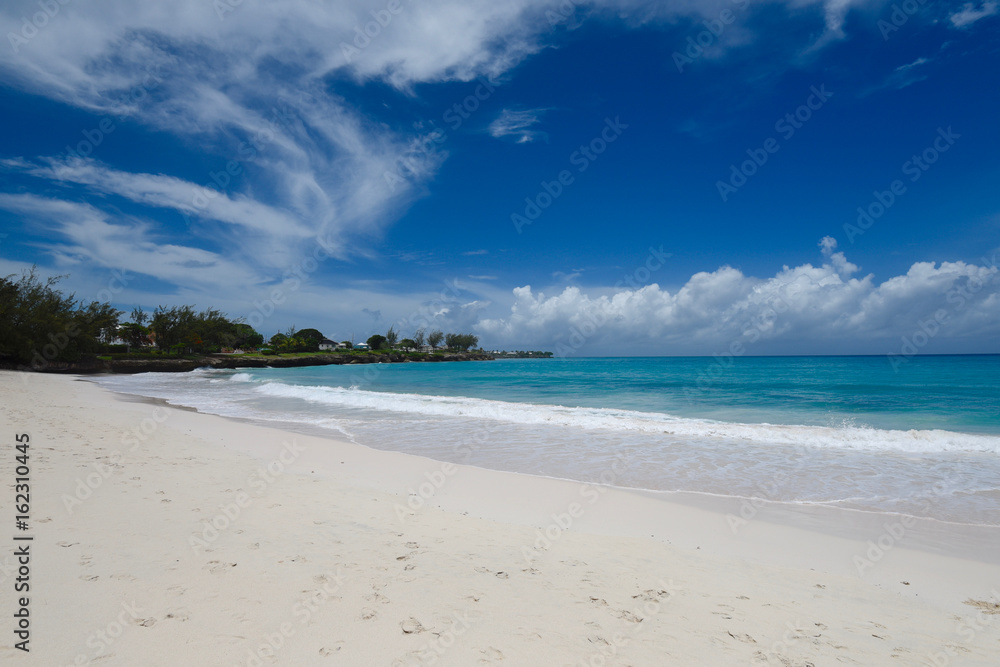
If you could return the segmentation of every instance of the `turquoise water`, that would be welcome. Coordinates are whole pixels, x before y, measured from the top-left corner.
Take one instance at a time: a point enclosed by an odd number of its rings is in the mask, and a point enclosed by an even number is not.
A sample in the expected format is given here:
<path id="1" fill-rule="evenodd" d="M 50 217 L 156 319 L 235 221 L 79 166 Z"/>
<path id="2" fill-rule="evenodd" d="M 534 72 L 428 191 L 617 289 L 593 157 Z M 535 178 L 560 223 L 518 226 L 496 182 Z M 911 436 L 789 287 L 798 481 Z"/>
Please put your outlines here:
<path id="1" fill-rule="evenodd" d="M 888 429 L 944 429 L 973 433 L 1000 434 L 1000 355 L 915 357 L 895 373 L 885 357 L 755 357 L 718 360 L 704 357 L 666 358 L 601 358 L 534 360 L 505 360 L 477 363 L 379 365 L 373 368 L 333 367 L 267 370 L 267 379 L 299 385 L 355 386 L 373 391 L 471 397 L 501 401 L 621 409 L 730 421 L 833 426 L 849 424 Z"/>
<path id="2" fill-rule="evenodd" d="M 959 522 L 1000 525 L 1000 356 L 916 356 L 895 370 L 884 357 L 590 358 L 449 363 L 386 364 L 114 376 L 101 381 L 114 390 L 157 397 L 217 414 L 326 429 L 365 445 L 491 468 L 665 492 L 682 491 L 785 502 L 826 504 L 865 510 L 901 512 Z"/>

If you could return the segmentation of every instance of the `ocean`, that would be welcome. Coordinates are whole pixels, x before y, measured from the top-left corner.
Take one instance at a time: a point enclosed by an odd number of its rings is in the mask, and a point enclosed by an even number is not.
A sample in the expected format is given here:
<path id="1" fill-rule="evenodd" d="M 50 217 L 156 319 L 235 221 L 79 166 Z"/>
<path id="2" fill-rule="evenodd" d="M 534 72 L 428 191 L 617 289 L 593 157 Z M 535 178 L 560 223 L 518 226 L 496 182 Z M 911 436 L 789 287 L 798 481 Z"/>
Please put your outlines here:
<path id="1" fill-rule="evenodd" d="M 114 391 L 157 398 L 210 413 L 314 431 L 319 429 L 363 445 L 480 467 L 667 493 L 686 492 L 904 514 L 966 524 L 1000 525 L 1000 355 L 914 356 L 895 368 L 882 356 L 832 357 L 699 357 L 516 359 L 476 362 L 351 365 L 282 369 L 223 370 L 103 376 L 96 381 Z"/>

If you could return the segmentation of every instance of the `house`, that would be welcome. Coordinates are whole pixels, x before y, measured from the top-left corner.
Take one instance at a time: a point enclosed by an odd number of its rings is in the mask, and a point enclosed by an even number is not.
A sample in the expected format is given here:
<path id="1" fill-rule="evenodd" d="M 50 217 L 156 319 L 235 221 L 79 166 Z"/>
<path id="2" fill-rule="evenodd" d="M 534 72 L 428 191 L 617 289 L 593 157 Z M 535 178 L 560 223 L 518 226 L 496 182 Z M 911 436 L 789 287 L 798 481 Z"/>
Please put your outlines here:
<path id="1" fill-rule="evenodd" d="M 434 346 L 428 345 L 424 345 L 420 346 L 419 350 L 422 352 L 427 353 L 433 352 L 436 348 Z"/>
<path id="2" fill-rule="evenodd" d="M 319 351 L 330 351 L 338 348 L 338 344 L 334 341 L 325 338 L 319 342 Z"/>
<path id="3" fill-rule="evenodd" d="M 366 343 L 355 343 L 353 349 L 357 350 L 366 351 L 370 349 L 369 345 Z"/>

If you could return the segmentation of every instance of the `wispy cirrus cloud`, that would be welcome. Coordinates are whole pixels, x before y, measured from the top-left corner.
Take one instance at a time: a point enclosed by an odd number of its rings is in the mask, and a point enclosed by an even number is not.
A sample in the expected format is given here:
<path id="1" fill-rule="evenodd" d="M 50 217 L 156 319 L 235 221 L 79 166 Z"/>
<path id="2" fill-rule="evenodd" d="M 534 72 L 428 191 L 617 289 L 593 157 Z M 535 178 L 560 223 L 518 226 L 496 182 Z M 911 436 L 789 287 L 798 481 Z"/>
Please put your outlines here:
<path id="1" fill-rule="evenodd" d="M 511 137 L 516 143 L 528 143 L 540 139 L 547 139 L 549 134 L 531 128 L 539 123 L 543 115 L 548 109 L 529 109 L 521 110 L 505 108 L 500 113 L 491 123 L 488 128 L 490 135 L 498 139 Z"/>
<path id="2" fill-rule="evenodd" d="M 242 282 L 250 288 L 260 279 L 244 266 L 219 253 L 177 243 L 157 232 L 151 223 L 133 218 L 112 222 L 104 212 L 88 204 L 48 198 L 30 194 L 0 194 L 0 208 L 23 216 L 45 226 L 49 232 L 45 236 L 56 240 L 38 243 L 43 251 L 53 258 L 55 265 L 63 269 L 85 266 L 90 270 L 124 269 L 137 274 L 156 278 L 200 293 Z"/>

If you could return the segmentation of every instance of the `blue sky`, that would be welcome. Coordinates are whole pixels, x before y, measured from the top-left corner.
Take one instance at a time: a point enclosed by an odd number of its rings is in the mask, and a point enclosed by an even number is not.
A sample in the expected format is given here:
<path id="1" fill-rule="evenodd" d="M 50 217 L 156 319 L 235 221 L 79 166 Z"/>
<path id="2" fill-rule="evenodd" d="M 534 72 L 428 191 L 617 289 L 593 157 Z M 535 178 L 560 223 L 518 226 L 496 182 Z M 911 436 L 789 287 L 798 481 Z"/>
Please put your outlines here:
<path id="1" fill-rule="evenodd" d="M 69 274 L 63 285 L 84 299 L 109 300 L 122 310 L 186 303 L 219 308 L 270 335 L 291 325 L 318 328 L 331 337 L 363 339 L 392 325 L 408 334 L 419 327 L 475 332 L 486 347 L 549 349 L 565 355 L 630 354 L 999 352 L 1000 132 L 997 119 L 1000 9 L 996 2 L 942 3 L 852 1 L 572 2 L 257 2 L 43 3 L 8 1 L 0 11 L 0 117 L 6 130 L 0 146 L 0 273 L 15 273 L 36 263 L 44 275 Z"/>

